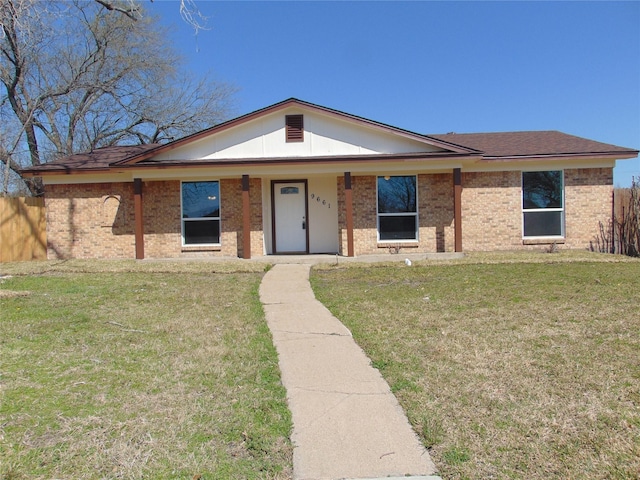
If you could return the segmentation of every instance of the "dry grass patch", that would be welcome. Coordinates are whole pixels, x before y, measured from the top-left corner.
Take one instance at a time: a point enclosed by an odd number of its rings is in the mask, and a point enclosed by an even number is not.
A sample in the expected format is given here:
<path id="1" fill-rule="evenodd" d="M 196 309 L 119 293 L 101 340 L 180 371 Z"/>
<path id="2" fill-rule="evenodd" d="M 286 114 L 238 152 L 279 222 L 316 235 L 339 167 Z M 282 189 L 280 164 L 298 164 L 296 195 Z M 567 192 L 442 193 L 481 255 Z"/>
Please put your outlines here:
<path id="1" fill-rule="evenodd" d="M 32 293 L 28 291 L 18 291 L 6 290 L 0 289 L 0 298 L 7 298 L 24 297 L 28 296 Z"/>
<path id="2" fill-rule="evenodd" d="M 167 259 L 132 260 L 128 259 L 115 260 L 111 259 L 74 259 L 0 263 L 0 276 L 5 275 L 37 275 L 59 273 L 192 273 L 257 273 L 264 272 L 268 267 L 269 263 L 257 261 L 244 261 L 236 259 L 217 258 L 213 259 L 181 259 L 177 260 Z"/>
<path id="3" fill-rule="evenodd" d="M 40 262 L 18 268 L 41 268 L 40 273 L 4 278 L 0 290 L 31 291 L 28 297 L 0 297 L 0 478 L 194 478 L 290 478 L 291 472 L 290 417 L 280 381 L 276 355 L 257 295 L 262 273 L 226 270 L 226 274 L 211 274 L 212 264 L 160 264 L 103 262 L 67 263 Z"/>
<path id="4" fill-rule="evenodd" d="M 640 261 L 607 262 L 557 261 L 556 255 L 545 255 L 554 263 L 482 262 L 453 265 L 424 264 L 412 267 L 354 266 L 313 270 L 312 283 L 319 299 L 351 329 L 355 337 L 390 384 L 445 479 L 507 478 L 638 478 L 640 466 Z"/>

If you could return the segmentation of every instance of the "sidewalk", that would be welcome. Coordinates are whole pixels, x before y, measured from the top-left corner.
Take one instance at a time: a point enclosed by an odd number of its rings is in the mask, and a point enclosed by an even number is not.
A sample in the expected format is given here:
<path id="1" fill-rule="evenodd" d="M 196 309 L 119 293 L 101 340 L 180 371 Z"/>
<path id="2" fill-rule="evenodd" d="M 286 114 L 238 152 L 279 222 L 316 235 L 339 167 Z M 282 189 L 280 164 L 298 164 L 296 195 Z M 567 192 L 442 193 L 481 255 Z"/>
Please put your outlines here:
<path id="1" fill-rule="evenodd" d="M 435 465 L 411 428 L 401 408 L 384 380 L 352 338 L 350 333 L 314 296 L 308 281 L 310 264 L 277 264 L 266 274 L 260 287 L 260 296 L 279 357 L 279 362 L 293 420 L 292 440 L 294 447 L 294 480 L 345 479 L 370 479 L 396 477 L 414 479 L 434 479 Z"/>

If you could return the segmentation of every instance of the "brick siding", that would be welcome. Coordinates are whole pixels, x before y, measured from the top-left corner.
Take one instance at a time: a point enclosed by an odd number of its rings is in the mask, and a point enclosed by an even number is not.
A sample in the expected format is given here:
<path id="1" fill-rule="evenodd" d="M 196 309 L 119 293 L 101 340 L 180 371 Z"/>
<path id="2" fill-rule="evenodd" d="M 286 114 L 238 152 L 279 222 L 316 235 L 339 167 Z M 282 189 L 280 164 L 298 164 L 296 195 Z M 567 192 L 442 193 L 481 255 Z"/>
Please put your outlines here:
<path id="1" fill-rule="evenodd" d="M 521 172 L 517 171 L 507 172 L 462 172 L 462 196 L 461 200 L 462 214 L 462 239 L 463 251 L 515 250 L 522 247 Z"/>
<path id="2" fill-rule="evenodd" d="M 524 242 L 522 236 L 522 208 L 521 172 L 462 173 L 462 234 L 464 251 L 516 250 L 521 249 L 540 249 L 555 242 L 551 240 Z M 587 249 L 599 230 L 599 222 L 607 223 L 612 214 L 613 172 L 611 168 L 599 168 L 595 169 L 564 169 L 565 199 L 565 238 L 557 242 L 562 248 L 579 249 Z"/>
<path id="3" fill-rule="evenodd" d="M 133 183 L 106 183 L 102 184 L 68 185 L 46 185 L 45 202 L 47 214 L 47 229 L 48 259 L 74 258 L 135 258 L 133 194 Z"/>
<path id="4" fill-rule="evenodd" d="M 377 243 L 377 217 L 376 210 L 377 176 L 352 176 L 352 189 L 354 224 L 354 247 L 355 255 L 386 253 L 398 246 L 399 252 L 418 253 L 448 252 L 454 250 L 454 236 L 453 221 L 454 217 L 453 200 L 453 174 L 420 174 L 418 178 L 419 241 Z M 341 254 L 347 255 L 347 242 L 344 185 L 344 177 L 338 177 L 339 230 Z"/>
<path id="5" fill-rule="evenodd" d="M 419 226 L 419 236 L 421 247 L 420 251 L 429 253 L 438 252 L 453 252 L 455 248 L 454 223 L 453 184 L 453 174 L 418 175 Z"/>
<path id="6" fill-rule="evenodd" d="M 48 258 L 135 258 L 135 228 L 133 183 L 104 183 L 73 185 L 46 185 Z M 452 252 L 454 248 L 453 173 L 418 175 L 419 242 L 377 243 L 376 176 L 352 176 L 355 255 L 385 253 L 395 246 L 408 253 Z M 242 188 L 240 178 L 220 180 L 221 214 L 221 247 L 182 247 L 181 240 L 180 181 L 143 182 L 143 210 L 145 241 L 145 256 L 149 258 L 166 258 L 186 256 L 243 256 L 242 225 Z M 539 249 L 541 245 L 528 245 L 522 240 L 521 172 L 462 172 L 462 229 L 463 251 Z M 562 248 L 587 248 L 598 232 L 599 222 L 607 223 L 612 214 L 613 175 L 611 168 L 596 169 L 567 169 L 564 174 L 565 188 L 565 237 Z M 250 178 L 251 257 L 263 256 L 262 180 L 258 178 Z M 338 177 L 338 212 L 340 253 L 346 256 L 347 248 L 344 177 Z"/>
<path id="7" fill-rule="evenodd" d="M 565 218 L 566 240 L 563 248 L 580 249 L 586 249 L 590 247 L 590 242 L 594 240 L 599 231 L 599 221 L 606 225 L 612 217 L 613 207 L 613 170 L 609 167 L 599 169 L 579 169 L 565 170 Z"/>
<path id="8" fill-rule="evenodd" d="M 522 210 L 521 171 L 507 171 L 503 172 L 462 172 L 462 229 L 463 251 L 478 251 L 540 249 L 554 241 L 524 242 L 522 236 Z M 393 244 L 377 243 L 376 216 L 376 176 L 352 176 L 354 223 L 354 249 L 356 255 L 386 252 L 390 246 L 398 245 L 401 252 L 429 253 L 454 251 L 453 174 L 420 174 L 418 179 L 419 225 L 419 243 L 408 242 Z M 598 232 L 599 222 L 605 223 L 611 218 L 613 183 L 612 168 L 595 169 L 567 169 L 564 174 L 565 190 L 565 239 L 557 242 L 564 248 L 587 249 Z M 339 226 L 341 254 L 345 255 L 347 251 L 346 218 L 344 204 L 344 177 L 338 177 Z"/>
<path id="9" fill-rule="evenodd" d="M 46 185 L 48 258 L 135 258 L 135 227 L 133 183 L 102 183 L 100 184 Z M 221 199 L 221 247 L 183 247 L 181 236 L 181 205 L 179 181 L 143 182 L 143 218 L 145 258 L 171 258 L 197 256 L 242 256 L 242 198 L 241 179 L 224 180 L 220 181 Z M 250 179 L 252 257 L 263 255 L 261 188 L 261 179 Z"/>
<path id="10" fill-rule="evenodd" d="M 221 186 L 221 253 L 226 256 L 236 256 L 243 257 L 243 215 L 242 192 L 242 179 L 222 179 Z M 251 222 L 250 226 L 251 234 L 251 257 L 264 255 L 262 224 L 262 183 L 260 178 L 250 178 L 249 188 L 250 212 Z"/>
<path id="11" fill-rule="evenodd" d="M 144 246 L 145 258 L 176 258 L 181 256 L 181 190 L 179 181 L 143 182 L 143 214 Z"/>

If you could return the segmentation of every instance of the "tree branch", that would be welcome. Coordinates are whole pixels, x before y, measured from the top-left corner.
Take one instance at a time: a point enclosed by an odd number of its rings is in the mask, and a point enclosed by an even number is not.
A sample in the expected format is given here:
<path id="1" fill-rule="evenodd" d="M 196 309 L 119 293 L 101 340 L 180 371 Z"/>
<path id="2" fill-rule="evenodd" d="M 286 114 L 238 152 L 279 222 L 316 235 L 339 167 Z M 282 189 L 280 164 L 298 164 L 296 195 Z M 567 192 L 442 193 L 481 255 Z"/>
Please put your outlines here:
<path id="1" fill-rule="evenodd" d="M 134 3 L 130 3 L 131 7 L 127 9 L 116 5 L 108 1 L 104 0 L 93 0 L 97 3 L 101 5 L 105 8 L 110 11 L 115 11 L 123 14 L 133 20 L 137 20 L 139 13 L 139 9 Z"/>

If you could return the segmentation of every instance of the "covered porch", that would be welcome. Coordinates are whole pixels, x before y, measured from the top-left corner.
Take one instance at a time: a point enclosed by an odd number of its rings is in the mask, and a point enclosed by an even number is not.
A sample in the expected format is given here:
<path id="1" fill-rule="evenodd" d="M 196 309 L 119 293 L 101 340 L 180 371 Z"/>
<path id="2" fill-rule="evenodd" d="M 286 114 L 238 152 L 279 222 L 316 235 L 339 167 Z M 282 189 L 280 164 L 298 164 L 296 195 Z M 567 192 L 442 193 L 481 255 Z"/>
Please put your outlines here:
<path id="1" fill-rule="evenodd" d="M 439 171 L 403 175 L 396 169 L 387 174 L 379 172 L 350 171 L 268 175 L 258 173 L 254 175 L 242 174 L 235 178 L 236 188 L 227 188 L 220 207 L 223 212 L 218 242 L 224 235 L 235 236 L 238 257 L 246 259 L 268 255 L 290 255 L 335 254 L 345 257 L 394 253 L 427 253 L 462 252 L 462 177 L 460 168 L 455 168 L 446 173 Z M 391 213 L 387 218 L 381 213 L 384 209 L 379 203 L 378 182 L 401 177 L 414 177 L 415 214 Z M 145 200 L 145 187 L 152 179 L 133 178 L 135 237 L 135 259 L 145 259 Z M 397 232 L 398 216 L 404 221 L 415 222 L 415 235 L 404 236 Z M 183 254 L 197 250 L 197 245 L 185 245 L 184 220 L 182 231 Z"/>

